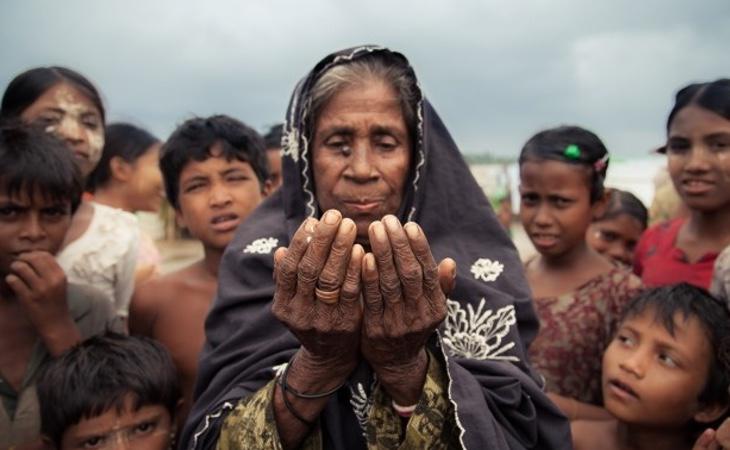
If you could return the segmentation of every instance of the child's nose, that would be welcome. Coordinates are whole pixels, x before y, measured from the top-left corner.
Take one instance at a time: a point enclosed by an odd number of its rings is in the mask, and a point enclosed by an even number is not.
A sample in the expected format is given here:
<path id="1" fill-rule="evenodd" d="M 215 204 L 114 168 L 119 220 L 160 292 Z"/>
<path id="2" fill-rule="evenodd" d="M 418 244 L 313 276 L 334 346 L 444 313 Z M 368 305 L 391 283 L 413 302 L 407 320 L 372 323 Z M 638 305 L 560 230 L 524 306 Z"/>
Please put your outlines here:
<path id="1" fill-rule="evenodd" d="M 645 373 L 645 357 L 641 351 L 635 351 L 626 357 L 620 364 L 621 369 L 625 371 L 630 373 L 640 379 L 644 377 Z"/>

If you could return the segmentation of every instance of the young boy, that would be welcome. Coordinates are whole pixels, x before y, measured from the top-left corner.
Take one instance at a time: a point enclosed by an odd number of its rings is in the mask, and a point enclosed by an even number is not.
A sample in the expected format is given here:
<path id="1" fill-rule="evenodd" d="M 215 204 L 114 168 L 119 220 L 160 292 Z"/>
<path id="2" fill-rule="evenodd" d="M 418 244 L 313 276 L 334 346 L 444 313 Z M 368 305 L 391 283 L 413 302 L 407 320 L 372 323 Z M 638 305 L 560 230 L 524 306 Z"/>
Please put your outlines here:
<path id="1" fill-rule="evenodd" d="M 271 189 L 272 191 L 280 187 L 283 181 L 282 176 L 282 158 L 281 154 L 282 148 L 281 143 L 284 124 L 278 124 L 271 127 L 265 136 L 264 136 L 269 173 L 269 178 L 271 181 Z"/>
<path id="2" fill-rule="evenodd" d="M 615 337 L 604 353 L 602 379 L 604 406 L 616 419 L 607 421 L 577 421 L 572 424 L 575 449 L 652 449 L 691 449 L 703 430 L 716 427 L 720 421 L 726 418 L 730 401 L 728 390 L 730 383 L 730 315 L 723 304 L 700 288 L 683 283 L 649 290 L 640 295 L 628 305 Z"/>
<path id="3" fill-rule="evenodd" d="M 270 190 L 263 139 L 252 129 L 231 117 L 219 115 L 205 119 L 197 118 L 186 121 L 177 129 L 163 146 L 160 164 L 168 199 L 175 210 L 177 221 L 204 244 L 204 258 L 188 267 L 141 285 L 133 297 L 130 312 L 130 332 L 156 338 L 168 348 L 177 367 L 182 385 L 185 403 L 181 411 L 180 422 L 184 421 L 192 402 L 192 393 L 197 372 L 198 355 L 205 341 L 204 321 L 217 288 L 218 267 L 225 247 L 233 238 L 237 227 L 258 205 Z"/>
<path id="4" fill-rule="evenodd" d="M 49 364 L 38 383 L 38 395 L 41 408 L 42 432 L 46 443 L 57 449 L 66 450 L 90 448 L 164 450 L 171 448 L 175 433 L 174 417 L 180 401 L 180 391 L 176 371 L 169 354 L 159 343 L 145 337 L 131 337 L 111 332 L 103 335 L 93 337 L 74 347 Z"/>
<path id="5" fill-rule="evenodd" d="M 40 445 L 40 415 L 36 394 L 36 382 L 40 371 L 48 361 L 84 338 L 104 331 L 113 319 L 111 307 L 102 294 L 96 290 L 67 283 L 65 274 L 54 258 L 70 225 L 73 212 L 79 204 L 83 189 L 83 179 L 71 153 L 60 140 L 41 130 L 14 123 L 0 125 L 0 426 L 0 448 L 33 448 Z"/>

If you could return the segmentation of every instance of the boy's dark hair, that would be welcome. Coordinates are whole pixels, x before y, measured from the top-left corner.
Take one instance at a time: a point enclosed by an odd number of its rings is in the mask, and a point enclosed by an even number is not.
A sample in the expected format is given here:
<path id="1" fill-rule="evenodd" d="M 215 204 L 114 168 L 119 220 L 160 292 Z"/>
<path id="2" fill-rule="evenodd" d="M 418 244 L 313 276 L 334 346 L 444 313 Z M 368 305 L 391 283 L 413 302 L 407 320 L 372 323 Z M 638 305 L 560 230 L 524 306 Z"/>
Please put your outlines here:
<path id="1" fill-rule="evenodd" d="M 214 144 L 220 142 L 222 151 L 221 156 L 230 162 L 233 158 L 250 164 L 258 179 L 262 191 L 268 176 L 268 164 L 265 152 L 264 141 L 257 132 L 240 121 L 225 115 L 217 115 L 206 118 L 194 118 L 186 121 L 176 129 L 163 146 L 161 152 L 160 168 L 163 175 L 167 198 L 175 209 L 179 209 L 179 176 L 186 164 L 192 160 L 197 161 L 204 161 L 212 156 L 210 151 Z"/>
<path id="2" fill-rule="evenodd" d="M 147 337 L 127 336 L 112 332 L 90 338 L 67 351 L 58 358 L 49 362 L 39 379 L 37 389 L 41 413 L 41 433 L 59 447 L 65 431 L 82 420 L 98 416 L 113 408 L 120 412 L 124 407 L 124 402 L 128 395 L 133 395 L 135 410 L 148 405 L 163 405 L 173 418 L 181 395 L 176 369 L 170 356 L 162 345 Z"/>
<path id="3" fill-rule="evenodd" d="M 281 143 L 283 132 L 283 124 L 276 124 L 278 125 L 273 125 L 265 135 L 264 138 L 265 143 L 265 147 L 267 150 L 274 149 L 278 149 L 282 147 L 282 141 Z"/>
<path id="4" fill-rule="evenodd" d="M 642 229 L 646 229 L 648 224 L 648 210 L 641 201 L 635 195 L 630 192 L 613 188 L 610 191 L 610 195 L 605 214 L 597 221 L 612 219 L 622 214 L 626 214 L 640 222 Z"/>
<path id="5" fill-rule="evenodd" d="M 675 316 L 679 313 L 686 320 L 694 317 L 700 322 L 712 347 L 713 356 L 706 385 L 698 400 L 704 405 L 730 405 L 730 395 L 728 391 L 730 384 L 730 314 L 724 304 L 703 289 L 686 283 L 659 287 L 646 290 L 630 302 L 624 310 L 622 321 L 640 314 L 651 308 L 654 310 L 656 321 L 662 325 L 670 334 L 674 336 Z"/>
<path id="6" fill-rule="evenodd" d="M 48 90 L 59 83 L 66 83 L 72 86 L 87 97 L 97 107 L 103 122 L 105 117 L 105 111 L 101 97 L 98 91 L 90 81 L 78 72 L 64 67 L 54 66 L 50 67 L 39 67 L 28 70 L 16 76 L 8 85 L 3 96 L 0 111 L 0 116 L 4 118 L 19 118 L 23 112 Z"/>
<path id="7" fill-rule="evenodd" d="M 0 183 L 0 187 L 10 197 L 18 197 L 22 191 L 31 196 L 38 193 L 45 198 L 58 203 L 69 202 L 71 206 L 71 213 L 75 212 L 81 201 L 83 190 L 83 176 L 71 152 L 62 140 L 36 126 L 23 124 L 18 120 L 9 120 L 0 122 Z"/>
<path id="8" fill-rule="evenodd" d="M 101 159 L 95 168 L 90 174 L 87 180 L 87 189 L 92 192 L 108 183 L 111 177 L 110 160 L 115 157 L 119 157 L 128 163 L 133 163 L 147 152 L 151 146 L 159 142 L 157 138 L 147 131 L 139 127 L 126 123 L 115 123 L 108 125 L 105 129 L 105 141 Z"/>
<path id="9" fill-rule="evenodd" d="M 598 136 L 589 130 L 576 126 L 561 126 L 539 132 L 530 138 L 521 150 L 519 161 L 520 166 L 527 161 L 553 160 L 587 167 L 591 172 L 590 184 L 591 202 L 595 202 L 603 196 L 604 190 L 604 182 L 608 166 L 608 150 Z"/>

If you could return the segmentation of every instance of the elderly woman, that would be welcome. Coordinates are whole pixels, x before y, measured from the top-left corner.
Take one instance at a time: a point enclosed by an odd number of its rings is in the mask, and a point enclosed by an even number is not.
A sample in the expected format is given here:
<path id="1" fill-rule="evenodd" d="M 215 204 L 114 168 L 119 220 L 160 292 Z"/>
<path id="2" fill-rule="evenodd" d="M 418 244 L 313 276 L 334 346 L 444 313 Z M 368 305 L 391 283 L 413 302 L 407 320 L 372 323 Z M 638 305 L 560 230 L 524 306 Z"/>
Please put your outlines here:
<path id="1" fill-rule="evenodd" d="M 331 448 L 336 449 L 379 448 L 570 448 L 568 424 L 544 395 L 526 359 L 525 349 L 538 329 L 518 256 L 438 116 L 422 95 L 413 72 L 404 56 L 379 47 L 360 47 L 327 56 L 299 83 L 290 102 L 284 141 L 284 185 L 240 227 L 221 264 L 218 296 L 206 323 L 207 342 L 201 359 L 195 405 L 181 440 L 184 448 Z"/>

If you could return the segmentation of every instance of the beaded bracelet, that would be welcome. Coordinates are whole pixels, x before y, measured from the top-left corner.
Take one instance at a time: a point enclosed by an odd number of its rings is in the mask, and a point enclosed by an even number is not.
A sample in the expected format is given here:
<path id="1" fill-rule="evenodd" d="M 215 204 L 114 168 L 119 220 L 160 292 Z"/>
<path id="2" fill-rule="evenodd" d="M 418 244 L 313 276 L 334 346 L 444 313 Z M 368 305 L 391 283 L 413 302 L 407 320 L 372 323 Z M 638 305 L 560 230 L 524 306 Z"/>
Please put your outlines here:
<path id="1" fill-rule="evenodd" d="M 283 390 L 292 394 L 296 397 L 306 399 L 318 399 L 328 397 L 332 395 L 344 386 L 345 382 L 328 391 L 321 393 L 304 393 L 299 391 L 288 385 L 287 381 L 288 377 L 289 370 L 294 360 L 294 355 L 284 370 L 283 374 L 280 378 L 280 384 Z"/>

